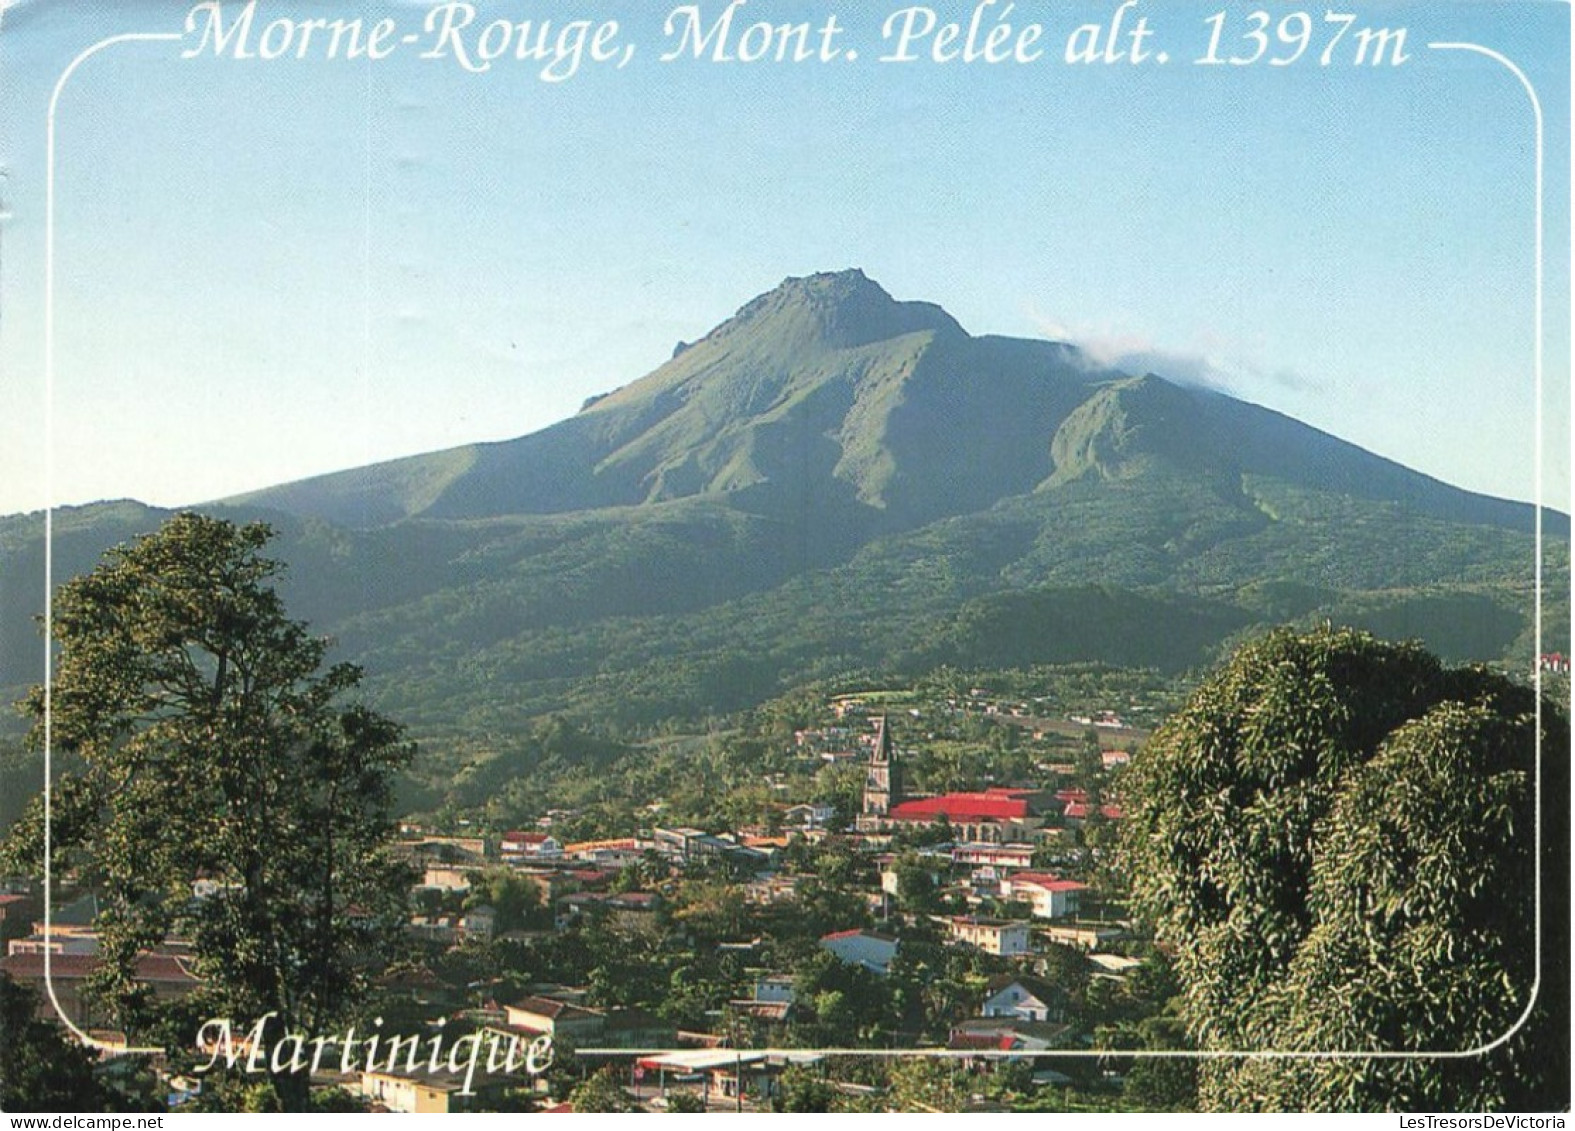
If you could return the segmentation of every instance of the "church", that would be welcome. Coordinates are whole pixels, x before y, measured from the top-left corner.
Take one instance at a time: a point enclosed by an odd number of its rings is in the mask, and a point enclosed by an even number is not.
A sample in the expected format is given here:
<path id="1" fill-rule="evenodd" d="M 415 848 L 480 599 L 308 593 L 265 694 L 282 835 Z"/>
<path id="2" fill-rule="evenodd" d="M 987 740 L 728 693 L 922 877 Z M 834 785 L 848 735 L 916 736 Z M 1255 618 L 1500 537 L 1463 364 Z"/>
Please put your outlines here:
<path id="1" fill-rule="evenodd" d="M 943 818 L 951 828 L 954 842 L 1001 844 L 1031 839 L 1034 831 L 1043 826 L 1043 814 L 1052 801 L 1043 791 L 1027 788 L 994 787 L 981 791 L 908 798 L 904 794 L 902 768 L 887 717 L 875 718 L 876 733 L 867 767 L 861 810 L 856 827 L 863 833 L 888 833 L 904 828 L 926 827 Z"/>

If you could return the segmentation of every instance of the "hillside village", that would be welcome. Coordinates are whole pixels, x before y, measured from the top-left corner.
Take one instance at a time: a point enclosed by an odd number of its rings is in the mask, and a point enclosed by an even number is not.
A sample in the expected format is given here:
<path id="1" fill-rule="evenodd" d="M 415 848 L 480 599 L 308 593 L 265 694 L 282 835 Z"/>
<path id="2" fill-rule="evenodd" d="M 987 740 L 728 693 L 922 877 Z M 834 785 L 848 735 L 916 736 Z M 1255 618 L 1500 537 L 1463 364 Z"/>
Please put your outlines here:
<path id="1" fill-rule="evenodd" d="M 1133 932 L 1102 868 L 1122 820 L 1120 775 L 1156 710 L 1138 699 L 1073 708 L 976 687 L 950 694 L 826 696 L 792 729 L 779 722 L 763 821 L 668 824 L 662 797 L 652 798 L 635 827 L 588 829 L 585 813 L 559 805 L 511 826 L 485 827 L 478 816 L 405 824 L 395 847 L 412 875 L 405 961 L 380 976 L 372 1009 L 385 1032 L 552 1039 L 554 1067 L 535 1079 L 501 1073 L 474 1078 L 416 1063 L 313 1079 L 381 1111 L 545 1110 L 600 1091 L 603 1103 L 658 1110 L 878 1109 L 921 1101 L 893 1090 L 943 1086 L 983 1107 L 1184 1106 L 1186 1079 L 1162 1089 L 1140 1061 L 1030 1055 L 1163 1045 L 1171 1037 L 1162 1012 L 1174 988 L 1165 958 Z M 46 947 L 63 1007 L 86 1030 L 104 1025 L 82 985 L 97 963 L 92 893 L 57 902 L 53 938 L 39 935 L 37 897 L 20 891 L 0 898 L 7 952 L 0 965 L 16 981 L 41 987 Z M 146 956 L 137 973 L 159 999 L 180 998 L 198 984 L 178 939 Z M 901 1069 L 828 1050 L 941 1049 L 952 1055 Z M 166 1067 L 170 1092 L 195 1109 L 221 1081 Z M 960 745 L 974 756 L 945 761 Z"/>

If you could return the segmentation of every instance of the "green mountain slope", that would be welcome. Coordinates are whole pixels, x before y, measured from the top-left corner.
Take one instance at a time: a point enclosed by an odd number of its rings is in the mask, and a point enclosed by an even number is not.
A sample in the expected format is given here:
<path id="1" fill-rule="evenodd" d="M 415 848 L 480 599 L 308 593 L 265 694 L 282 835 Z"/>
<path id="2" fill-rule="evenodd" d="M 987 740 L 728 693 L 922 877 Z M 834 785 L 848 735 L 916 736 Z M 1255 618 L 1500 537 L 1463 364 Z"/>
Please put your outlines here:
<path id="1" fill-rule="evenodd" d="M 971 336 L 937 306 L 894 300 L 858 271 L 787 280 L 642 379 L 590 403 L 571 419 L 515 441 L 469 446 L 284 485 L 202 508 L 237 518 L 263 517 L 278 527 L 290 607 L 366 665 L 379 703 L 430 733 L 494 734 L 560 708 L 638 720 L 746 705 L 805 679 L 857 672 L 1090 660 L 1184 670 L 1266 623 L 1328 619 L 1424 639 L 1451 658 L 1531 664 L 1532 507 L 1462 492 L 1268 410 L 1220 394 L 1099 368 L 1066 344 Z M 31 619 L 43 606 L 42 522 L 39 515 L 0 518 L 0 694 L 11 695 L 39 676 L 43 652 Z M 122 502 L 56 514 L 55 578 L 89 569 L 104 548 L 157 524 L 162 512 Z M 1548 648 L 1567 648 L 1568 518 L 1545 513 Z"/>

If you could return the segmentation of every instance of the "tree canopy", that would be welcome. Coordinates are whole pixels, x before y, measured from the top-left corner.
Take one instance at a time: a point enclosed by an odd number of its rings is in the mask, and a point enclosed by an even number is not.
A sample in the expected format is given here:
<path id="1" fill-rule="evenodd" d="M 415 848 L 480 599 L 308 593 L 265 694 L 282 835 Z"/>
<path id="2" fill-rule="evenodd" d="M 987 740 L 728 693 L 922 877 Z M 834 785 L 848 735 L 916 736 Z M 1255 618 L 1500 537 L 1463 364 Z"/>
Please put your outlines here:
<path id="1" fill-rule="evenodd" d="M 231 1018 L 242 1028 L 272 1012 L 271 1040 L 287 1032 L 320 1033 L 343 1018 L 373 974 L 381 947 L 401 920 L 408 877 L 387 855 L 393 772 L 410 757 L 398 726 L 362 705 L 344 702 L 362 678 L 354 665 L 323 666 L 328 645 L 286 614 L 272 583 L 283 567 L 260 553 L 273 535 L 268 527 L 182 513 L 154 533 L 108 553 L 99 567 L 59 588 L 51 628 L 60 649 L 51 693 L 35 687 L 24 705 L 37 721 L 32 738 L 41 744 L 48 725 L 53 748 L 83 768 L 57 782 L 53 792 L 54 880 L 69 870 L 100 893 L 101 964 L 95 986 L 133 1039 L 189 1050 L 201 1018 Z M 175 938 L 189 942 L 201 987 L 182 1004 L 159 1002 L 133 977 L 138 956 Z M 37 865 L 42 854 L 41 805 L 14 828 L 6 849 L 12 861 Z M 304 1104 L 306 1079 L 299 1073 L 272 1081 L 286 1107 Z"/>
<path id="2" fill-rule="evenodd" d="M 1335 1058 L 1212 1060 L 1202 1064 L 1199 1097 L 1204 1107 L 1335 1110 L 1517 1110 L 1562 1106 L 1568 1076 L 1567 823 L 1557 800 L 1567 796 L 1568 721 L 1549 705 L 1541 710 L 1542 816 L 1543 877 L 1537 884 L 1539 711 L 1532 690 L 1483 669 L 1447 669 L 1419 646 L 1387 644 L 1357 632 L 1326 630 L 1303 635 L 1282 630 L 1244 648 L 1153 736 L 1124 779 L 1127 825 L 1123 862 L 1137 909 L 1153 923 L 1158 941 L 1175 955 L 1184 1023 L 1200 1049 L 1237 1051 L 1472 1054 L 1419 1059 Z"/>
<path id="3" fill-rule="evenodd" d="M 71 1111 L 83 1112 L 112 1110 L 111 1099 L 93 1071 L 93 1058 L 87 1050 L 66 1040 L 58 1027 L 36 1017 L 37 1000 L 35 995 L 0 973 L 0 1112 Z"/>

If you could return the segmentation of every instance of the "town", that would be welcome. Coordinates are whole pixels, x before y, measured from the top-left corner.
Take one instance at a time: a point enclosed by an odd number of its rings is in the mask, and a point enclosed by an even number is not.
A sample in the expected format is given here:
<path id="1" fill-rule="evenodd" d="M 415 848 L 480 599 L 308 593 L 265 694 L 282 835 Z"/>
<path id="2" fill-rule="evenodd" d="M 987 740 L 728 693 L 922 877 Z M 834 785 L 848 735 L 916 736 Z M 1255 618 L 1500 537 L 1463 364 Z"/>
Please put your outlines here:
<path id="1" fill-rule="evenodd" d="M 1119 1050 L 1171 1046 L 1179 1037 L 1164 1008 L 1176 989 L 1165 956 L 1131 927 L 1106 867 L 1122 820 L 1120 774 L 1164 707 L 1164 696 L 1133 694 L 1071 705 L 1001 688 L 948 684 L 881 692 L 799 695 L 775 712 L 759 712 L 712 747 L 737 744 L 750 772 L 694 766 L 710 788 L 687 806 L 675 799 L 697 782 L 685 774 L 638 807 L 571 805 L 549 791 L 506 823 L 489 823 L 486 807 L 407 820 L 392 848 L 413 878 L 403 960 L 378 975 L 360 1030 L 453 1045 L 457 1039 L 551 1043 L 552 1066 L 537 1073 L 462 1070 L 414 1056 L 415 1039 L 342 1072 L 330 1057 L 311 1080 L 352 1108 L 414 1112 L 469 1110 L 873 1110 L 974 1107 L 987 1111 L 1186 1107 L 1190 1067 L 1120 1058 Z M 110 1046 L 120 1040 L 84 986 L 99 962 L 94 893 L 56 891 L 51 935 L 43 936 L 36 891 L 0 896 L 6 974 L 39 990 L 41 1017 L 54 1015 L 43 993 L 46 950 L 57 1000 L 69 1021 Z M 177 1109 L 200 1110 L 246 1082 L 197 1046 L 149 1065 Z M 140 958 L 136 975 L 157 1001 L 178 1001 L 199 987 L 184 941 L 172 938 Z M 946 1054 L 898 1061 L 858 1057 L 859 1049 Z M 193 900 L 214 893 L 199 879 Z M 714 816 L 686 820 L 701 804 Z"/>

